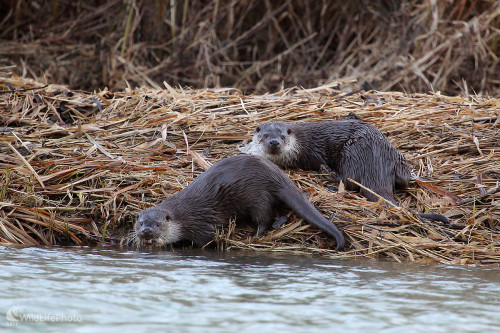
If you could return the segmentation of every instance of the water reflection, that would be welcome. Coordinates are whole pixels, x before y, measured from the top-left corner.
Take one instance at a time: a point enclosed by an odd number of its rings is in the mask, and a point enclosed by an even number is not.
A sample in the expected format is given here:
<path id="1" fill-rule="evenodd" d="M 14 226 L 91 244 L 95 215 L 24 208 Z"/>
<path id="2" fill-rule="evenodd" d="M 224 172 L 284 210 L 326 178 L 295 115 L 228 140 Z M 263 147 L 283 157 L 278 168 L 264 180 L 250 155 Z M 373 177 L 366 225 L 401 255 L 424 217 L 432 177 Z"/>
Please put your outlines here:
<path id="1" fill-rule="evenodd" d="M 13 323 L 0 314 L 0 329 L 20 331 L 54 331 L 69 330 L 78 332 L 113 331 L 122 333 L 129 331 L 232 332 L 279 331 L 296 332 L 331 331 L 370 332 L 376 331 L 393 332 L 409 331 L 418 332 L 476 332 L 480 330 L 496 330 L 500 324 L 497 313 L 500 302 L 500 270 L 437 266 L 407 265 L 396 263 L 364 260 L 348 261 L 289 256 L 266 256 L 254 253 L 174 252 L 169 251 L 141 252 L 111 249 L 29 248 L 0 248 L 0 280 L 1 286 L 0 313 L 7 313 L 12 307 L 17 306 L 17 318 L 23 314 L 60 314 L 68 316 L 80 316 L 81 321 L 40 320 L 36 322 L 19 321 Z"/>

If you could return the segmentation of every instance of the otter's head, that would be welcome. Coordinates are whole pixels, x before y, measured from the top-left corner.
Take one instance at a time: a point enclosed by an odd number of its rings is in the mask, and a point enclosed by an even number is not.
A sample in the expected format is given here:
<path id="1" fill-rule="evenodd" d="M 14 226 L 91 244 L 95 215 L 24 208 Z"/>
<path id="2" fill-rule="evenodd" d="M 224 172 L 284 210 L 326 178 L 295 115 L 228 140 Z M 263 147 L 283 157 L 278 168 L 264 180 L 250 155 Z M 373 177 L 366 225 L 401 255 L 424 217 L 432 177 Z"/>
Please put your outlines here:
<path id="1" fill-rule="evenodd" d="M 135 225 L 135 233 L 139 242 L 150 244 L 155 243 L 161 246 L 161 245 L 175 243 L 182 239 L 182 234 L 180 224 L 175 220 L 175 216 L 172 211 L 163 205 L 159 205 L 144 210 L 138 213 Z"/>
<path id="2" fill-rule="evenodd" d="M 291 145 L 294 146 L 295 144 L 295 140 L 293 135 L 292 130 L 286 123 L 282 122 L 272 122 L 259 125 L 255 130 L 253 141 L 257 143 L 262 147 L 264 152 L 269 155 L 281 155 L 285 153 L 289 150 Z"/>
<path id="3" fill-rule="evenodd" d="M 252 141 L 244 147 L 239 148 L 240 151 L 247 154 L 257 155 L 266 158 L 278 165 L 285 167 L 294 167 L 299 156 L 299 146 L 293 128 L 290 123 L 282 122 L 270 122 L 259 125 L 256 129 Z"/>

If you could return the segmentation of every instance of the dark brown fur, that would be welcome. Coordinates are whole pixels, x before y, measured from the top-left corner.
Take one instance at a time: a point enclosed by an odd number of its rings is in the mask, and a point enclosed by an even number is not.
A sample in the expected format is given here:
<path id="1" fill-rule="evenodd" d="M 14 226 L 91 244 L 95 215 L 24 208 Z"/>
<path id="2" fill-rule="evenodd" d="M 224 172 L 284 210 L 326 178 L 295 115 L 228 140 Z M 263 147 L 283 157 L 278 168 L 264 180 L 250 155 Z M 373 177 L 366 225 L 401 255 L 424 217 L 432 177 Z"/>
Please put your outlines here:
<path id="1" fill-rule="evenodd" d="M 203 246 L 213 239 L 216 228 L 228 224 L 231 218 L 241 221 L 251 222 L 257 226 L 257 236 L 261 235 L 272 223 L 277 208 L 282 205 L 292 209 L 310 223 L 318 227 L 336 239 L 338 251 L 344 247 L 344 237 L 334 224 L 323 217 L 305 197 L 285 173 L 274 164 L 261 157 L 246 155 L 227 158 L 217 163 L 199 176 L 186 188 L 179 192 L 168 197 L 156 206 L 144 210 L 139 213 L 135 226 L 137 237 L 142 240 L 156 240 L 161 243 L 173 243 L 183 240 L 191 241 L 198 246 Z"/>
<path id="2" fill-rule="evenodd" d="M 393 146 L 379 130 L 370 124 L 356 120 L 340 120 L 302 123 L 272 122 L 262 124 L 257 127 L 252 141 L 247 146 L 240 149 L 244 153 L 262 156 L 281 166 L 291 168 L 300 168 L 306 170 L 320 170 L 322 165 L 329 167 L 337 181 L 342 181 L 345 185 L 347 190 L 360 191 L 369 201 L 377 201 L 378 197 L 347 180 L 350 178 L 367 187 L 396 205 L 394 194 L 394 188 L 407 188 L 411 177 L 410 169 L 405 158 L 399 150 Z M 445 216 L 438 214 L 419 214 L 420 217 L 441 221 L 445 223 L 450 223 Z"/>
<path id="3" fill-rule="evenodd" d="M 307 170 L 319 170 L 322 165 L 328 166 L 337 180 L 343 182 L 348 190 L 359 191 L 359 187 L 346 179 L 350 178 L 364 185 L 395 204 L 394 187 L 406 188 L 411 177 L 410 170 L 404 156 L 387 139 L 378 129 L 371 125 L 358 120 L 342 120 L 338 121 L 308 122 L 304 123 L 273 122 L 261 124 L 257 127 L 252 141 L 247 149 L 241 151 L 262 156 L 283 167 L 296 168 Z M 361 189 L 361 193 L 373 202 L 379 199 L 369 192 Z"/>

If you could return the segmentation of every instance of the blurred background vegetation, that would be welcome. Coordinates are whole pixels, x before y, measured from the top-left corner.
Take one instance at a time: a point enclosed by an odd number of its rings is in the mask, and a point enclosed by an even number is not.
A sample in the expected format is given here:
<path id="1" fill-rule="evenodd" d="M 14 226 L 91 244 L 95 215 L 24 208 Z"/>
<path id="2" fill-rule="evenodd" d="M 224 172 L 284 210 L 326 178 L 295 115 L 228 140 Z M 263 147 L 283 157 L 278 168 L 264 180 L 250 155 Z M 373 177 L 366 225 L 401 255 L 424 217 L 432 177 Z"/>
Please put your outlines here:
<path id="1" fill-rule="evenodd" d="M 422 1 L 400 0 L 303 1 L 293 0 L 230 0 L 226 1 L 178 0 L 92 0 L 88 1 L 60 0 L 5 0 L 0 2 L 0 69 L 49 83 L 67 84 L 74 89 L 97 90 L 106 87 L 115 90 L 142 85 L 163 87 L 162 82 L 196 88 L 228 86 L 238 88 L 247 93 L 274 92 L 284 87 L 297 86 L 309 88 L 341 81 L 375 89 L 413 92 L 440 91 L 447 94 L 486 94 L 498 96 L 500 91 L 500 0 L 430 0 Z"/>

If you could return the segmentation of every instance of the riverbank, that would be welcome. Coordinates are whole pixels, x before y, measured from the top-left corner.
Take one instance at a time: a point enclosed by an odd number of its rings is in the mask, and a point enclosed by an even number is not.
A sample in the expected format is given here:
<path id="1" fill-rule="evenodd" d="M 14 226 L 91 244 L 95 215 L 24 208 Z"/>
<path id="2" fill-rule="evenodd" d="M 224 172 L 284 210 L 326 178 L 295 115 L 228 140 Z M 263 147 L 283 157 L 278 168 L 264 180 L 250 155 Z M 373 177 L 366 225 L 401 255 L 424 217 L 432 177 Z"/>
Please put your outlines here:
<path id="1" fill-rule="evenodd" d="M 0 171 L 0 243 L 30 245 L 125 244 L 136 213 L 185 187 L 206 168 L 225 157 L 239 154 L 237 147 L 250 138 L 257 124 L 271 120 L 302 121 L 337 119 L 355 116 L 378 127 L 406 157 L 417 175 L 430 181 L 423 183 L 413 183 L 408 191 L 398 192 L 396 197 L 402 208 L 396 209 L 367 201 L 357 194 L 336 191 L 337 184 L 326 174 L 293 170 L 286 171 L 319 210 L 344 232 L 348 246 L 341 254 L 334 251 L 334 242 L 314 228 L 302 223 L 294 214 L 280 229 L 269 232 L 261 239 L 249 238 L 250 229 L 244 226 L 224 230 L 217 240 L 218 246 L 227 250 L 247 249 L 278 252 L 307 253 L 338 258 L 367 257 L 387 257 L 399 261 L 495 265 L 500 264 L 500 197 L 497 186 L 500 179 L 499 128 L 500 99 L 473 96 L 453 97 L 431 94 L 407 94 L 396 92 L 366 92 L 347 82 L 305 90 L 296 88 L 266 95 L 244 95 L 232 88 L 204 90 L 177 89 L 167 85 L 161 91 L 147 88 L 92 92 L 75 91 L 63 86 L 48 85 L 4 74 L 0 79 Z M 440 213 L 452 220 L 452 225 L 418 220 L 414 212 Z"/>

